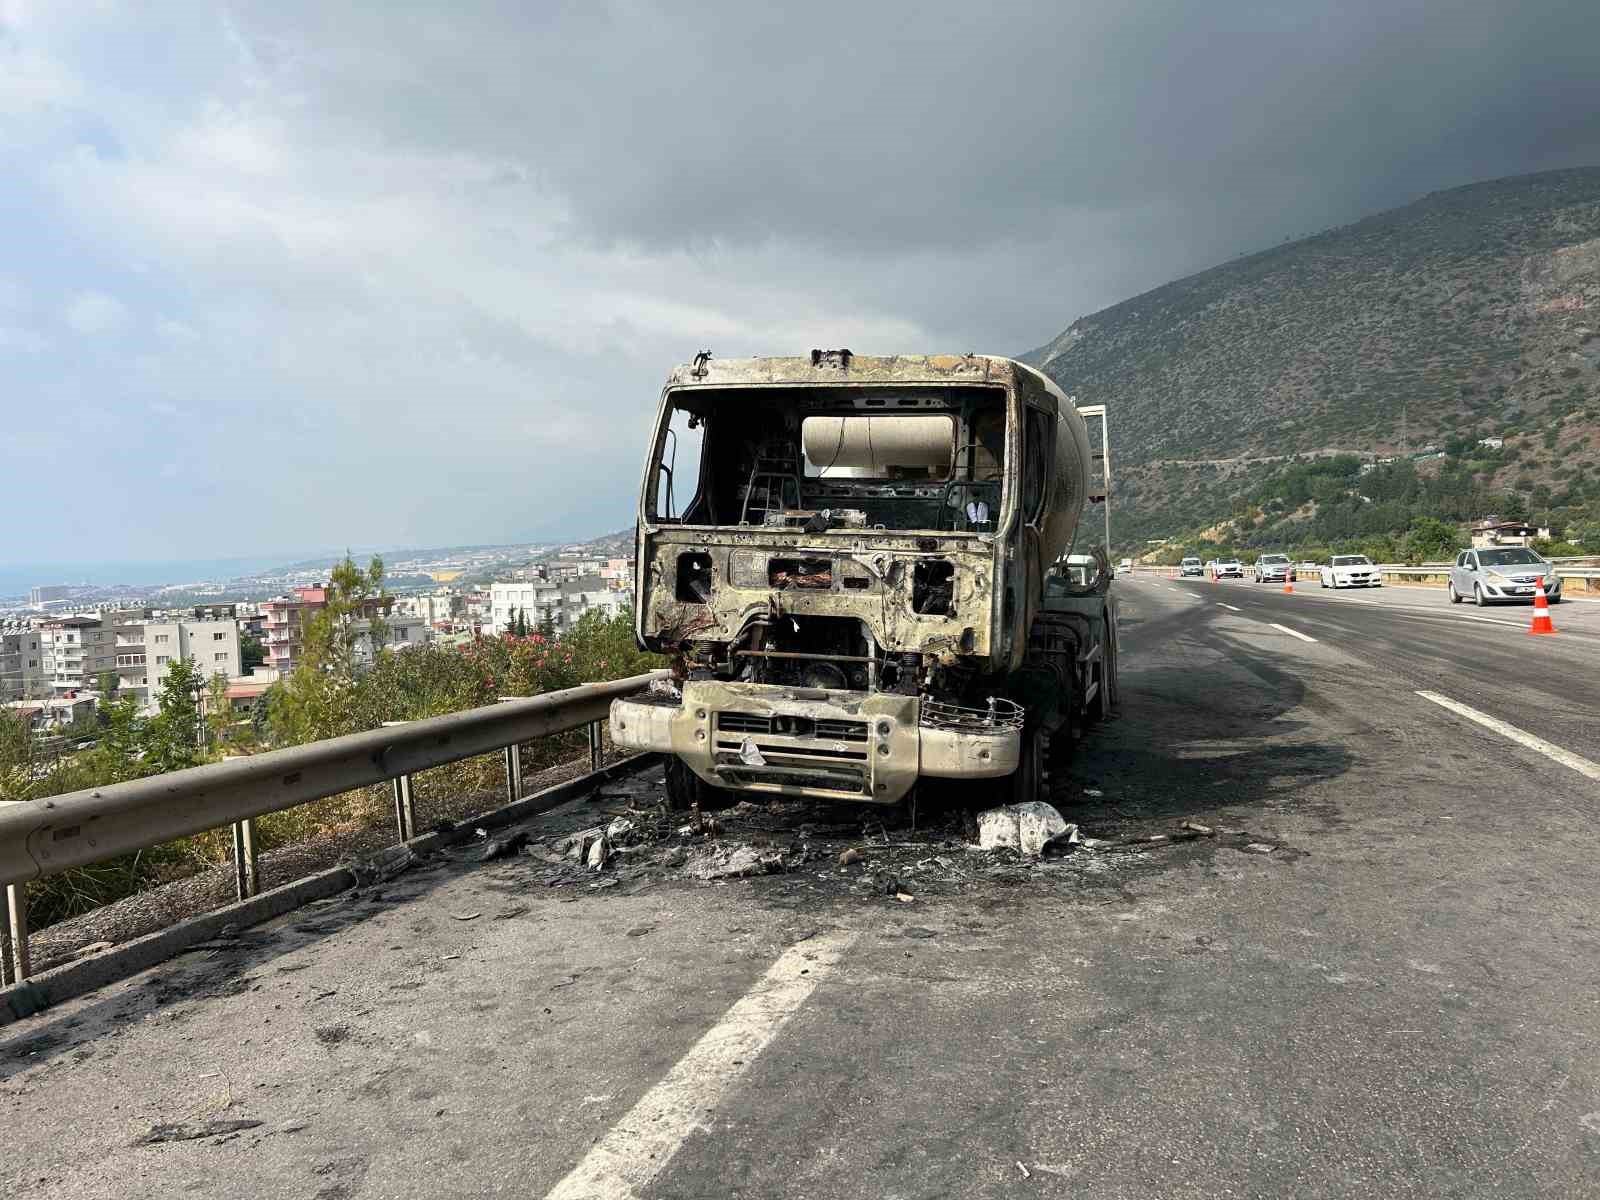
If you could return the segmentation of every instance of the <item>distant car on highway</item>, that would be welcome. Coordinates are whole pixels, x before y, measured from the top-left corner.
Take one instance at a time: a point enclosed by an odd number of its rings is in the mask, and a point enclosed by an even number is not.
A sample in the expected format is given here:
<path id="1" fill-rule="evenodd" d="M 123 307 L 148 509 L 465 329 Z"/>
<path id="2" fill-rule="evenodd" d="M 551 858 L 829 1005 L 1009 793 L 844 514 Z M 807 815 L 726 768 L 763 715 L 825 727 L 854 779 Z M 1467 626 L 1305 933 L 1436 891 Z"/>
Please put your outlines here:
<path id="1" fill-rule="evenodd" d="M 1381 573 L 1366 555 L 1334 555 L 1329 563 L 1318 568 L 1320 586 L 1326 588 L 1363 587 L 1382 587 Z"/>
<path id="2" fill-rule="evenodd" d="M 1234 577 L 1242 579 L 1244 575 L 1244 568 L 1242 563 L 1235 558 L 1222 558 L 1215 561 L 1213 570 L 1214 578 Z"/>
<path id="3" fill-rule="evenodd" d="M 1180 577 L 1199 576 L 1204 575 L 1204 568 L 1199 557 L 1185 557 L 1180 563 Z"/>
<path id="4" fill-rule="evenodd" d="M 1532 602 L 1539 579 L 1543 579 L 1549 603 L 1559 603 L 1561 598 L 1561 580 L 1553 564 L 1530 549 L 1515 547 L 1497 547 L 1461 551 L 1450 569 L 1448 588 L 1450 603 L 1459 603 L 1468 598 L 1481 607 L 1496 602 L 1526 600 Z"/>
<path id="5" fill-rule="evenodd" d="M 1289 557 L 1281 554 L 1265 554 L 1258 557 L 1252 569 L 1253 578 L 1256 583 L 1271 582 L 1287 582 L 1294 577 L 1294 569 Z"/>
<path id="6" fill-rule="evenodd" d="M 1122 574 L 1131 573 L 1133 566 L 1133 562 L 1131 558 L 1122 558 L 1117 568 L 1117 573 Z"/>

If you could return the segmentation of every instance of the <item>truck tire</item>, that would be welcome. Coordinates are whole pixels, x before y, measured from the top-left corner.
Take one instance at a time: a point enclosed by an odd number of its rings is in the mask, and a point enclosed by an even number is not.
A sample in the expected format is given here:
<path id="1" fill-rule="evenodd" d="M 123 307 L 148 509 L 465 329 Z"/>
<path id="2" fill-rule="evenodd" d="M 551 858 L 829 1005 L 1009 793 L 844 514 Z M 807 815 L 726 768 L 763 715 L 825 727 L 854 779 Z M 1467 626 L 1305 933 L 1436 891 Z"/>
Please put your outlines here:
<path id="1" fill-rule="evenodd" d="M 1120 709 L 1121 704 L 1119 670 L 1119 660 L 1114 627 L 1108 616 L 1106 623 L 1106 656 L 1107 662 L 1108 702 L 1107 715 Z"/>
<path id="2" fill-rule="evenodd" d="M 1025 726 L 1022 732 L 1018 766 L 1011 776 L 1012 789 L 1011 804 L 1021 804 L 1045 799 L 1045 760 L 1048 753 L 1048 736 L 1036 727 Z"/>
<path id="3" fill-rule="evenodd" d="M 1087 706 L 1083 716 L 1085 726 L 1092 726 L 1110 717 L 1119 702 L 1115 645 L 1110 620 L 1106 619 L 1102 629 L 1101 655 L 1097 669 L 1099 686 L 1094 700 Z"/>
<path id="4" fill-rule="evenodd" d="M 669 809 L 676 811 L 691 811 L 697 801 L 702 812 L 715 811 L 731 807 L 736 801 L 732 793 L 725 789 L 708 784 L 686 766 L 680 758 L 673 756 L 667 758 L 665 766 L 665 791 Z"/>

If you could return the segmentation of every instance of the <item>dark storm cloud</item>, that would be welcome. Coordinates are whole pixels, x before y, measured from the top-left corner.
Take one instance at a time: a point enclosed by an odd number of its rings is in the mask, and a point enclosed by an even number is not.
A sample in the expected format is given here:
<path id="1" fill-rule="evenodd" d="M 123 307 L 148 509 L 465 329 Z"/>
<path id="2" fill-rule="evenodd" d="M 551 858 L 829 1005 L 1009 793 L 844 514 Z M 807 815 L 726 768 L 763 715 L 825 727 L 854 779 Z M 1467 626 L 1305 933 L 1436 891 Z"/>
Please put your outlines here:
<path id="1" fill-rule="evenodd" d="M 18 433 L 36 447 L 69 446 L 71 423 L 130 421 L 149 444 L 89 447 L 65 516 L 129 553 L 187 557 L 194 537 L 238 541 L 230 506 L 194 504 L 196 493 L 247 500 L 256 545 L 294 546 L 336 512 L 344 541 L 399 545 L 578 532 L 627 522 L 645 421 L 665 370 L 707 344 L 721 355 L 792 353 L 831 343 L 864 351 L 1019 351 L 1041 344 L 1078 316 L 1216 262 L 1475 179 L 1600 161 L 1600 42 L 1592 4 L 1471 0 L 1246 4 L 1240 0 L 760 5 L 741 0 L 446 4 L 264 0 L 222 8 L 184 3 L 80 6 L 0 0 L 0 168 L 11 181 L 0 238 L 0 369 L 26 404 Z M 19 487 L 49 487 L 58 476 L 47 452 L 22 463 Z M 141 506 L 122 503 L 128 454 L 148 461 Z M 253 446 L 273 470 L 238 478 L 238 446 Z"/>
<path id="2" fill-rule="evenodd" d="M 397 20 L 378 7 L 359 36 L 339 17 L 348 52 L 330 63 L 329 84 L 350 83 L 393 138 L 464 143 L 518 159 L 572 204 L 574 227 L 589 236 L 659 246 L 797 239 L 878 255 L 1050 236 L 1083 212 L 1240 213 L 1236 238 L 1255 228 L 1259 195 L 1292 226 L 1466 180 L 1600 157 L 1600 33 L 1589 5 L 1550 2 L 1158 3 L 1003 2 L 992 4 L 816 4 L 570 5 L 522 18 L 516 5 Z M 405 59 L 377 69 L 361 47 L 404 46 Z"/>

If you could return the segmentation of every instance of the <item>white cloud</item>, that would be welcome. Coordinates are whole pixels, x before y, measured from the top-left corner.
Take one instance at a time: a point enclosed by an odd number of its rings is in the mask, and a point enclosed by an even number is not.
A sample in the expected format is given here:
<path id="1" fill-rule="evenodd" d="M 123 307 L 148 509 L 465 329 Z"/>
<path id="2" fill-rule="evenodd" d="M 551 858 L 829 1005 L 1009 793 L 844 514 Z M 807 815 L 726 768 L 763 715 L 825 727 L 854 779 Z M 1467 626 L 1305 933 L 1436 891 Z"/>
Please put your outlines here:
<path id="1" fill-rule="evenodd" d="M 126 306 L 114 297 L 94 291 L 76 294 L 67 305 L 64 314 L 66 322 L 75 332 L 89 336 L 119 332 L 128 324 L 129 316 Z"/>

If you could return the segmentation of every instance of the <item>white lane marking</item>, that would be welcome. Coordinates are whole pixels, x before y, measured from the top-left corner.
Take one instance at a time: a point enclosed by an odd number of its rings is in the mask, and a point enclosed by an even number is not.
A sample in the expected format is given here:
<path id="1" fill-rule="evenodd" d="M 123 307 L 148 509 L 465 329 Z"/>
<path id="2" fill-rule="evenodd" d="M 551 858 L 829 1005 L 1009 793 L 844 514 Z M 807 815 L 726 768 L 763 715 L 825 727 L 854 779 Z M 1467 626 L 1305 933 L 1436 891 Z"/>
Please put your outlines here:
<path id="1" fill-rule="evenodd" d="M 1459 715 L 1477 723 L 1525 747 L 1538 752 L 1594 781 L 1600 781 L 1600 765 L 1563 749 L 1543 739 L 1501 721 L 1487 714 L 1432 691 L 1419 690 L 1416 694 Z"/>
<path id="2" fill-rule="evenodd" d="M 572 1171 L 547 1194 L 546 1200 L 623 1200 L 637 1195 L 663 1168 L 691 1133 L 706 1126 L 707 1115 L 796 1013 L 860 935 L 852 932 L 833 932 L 797 944 L 784 953 L 746 995 L 739 999 L 684 1057 L 619 1120 Z"/>
<path id="3" fill-rule="evenodd" d="M 1217 602 L 1218 606 L 1236 612 L 1243 611 L 1239 608 L 1222 602 Z"/>
<path id="4" fill-rule="evenodd" d="M 1318 639 L 1312 637 L 1284 625 L 1269 622 L 1270 627 L 1309 643 L 1315 643 Z"/>

